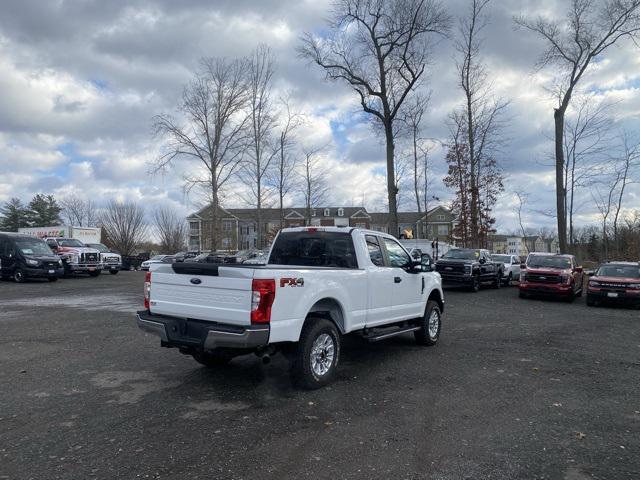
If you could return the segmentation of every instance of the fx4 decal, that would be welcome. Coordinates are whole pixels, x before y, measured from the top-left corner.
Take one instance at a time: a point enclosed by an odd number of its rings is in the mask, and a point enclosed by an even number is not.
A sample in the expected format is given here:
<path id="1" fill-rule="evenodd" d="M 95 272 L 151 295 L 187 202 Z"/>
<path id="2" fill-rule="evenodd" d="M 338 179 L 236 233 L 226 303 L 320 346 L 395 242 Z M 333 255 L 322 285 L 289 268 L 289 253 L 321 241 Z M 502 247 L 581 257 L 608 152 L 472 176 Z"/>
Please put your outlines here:
<path id="1" fill-rule="evenodd" d="M 281 278 L 280 281 L 280 287 L 290 286 L 293 287 L 303 287 L 304 285 L 304 278 Z"/>

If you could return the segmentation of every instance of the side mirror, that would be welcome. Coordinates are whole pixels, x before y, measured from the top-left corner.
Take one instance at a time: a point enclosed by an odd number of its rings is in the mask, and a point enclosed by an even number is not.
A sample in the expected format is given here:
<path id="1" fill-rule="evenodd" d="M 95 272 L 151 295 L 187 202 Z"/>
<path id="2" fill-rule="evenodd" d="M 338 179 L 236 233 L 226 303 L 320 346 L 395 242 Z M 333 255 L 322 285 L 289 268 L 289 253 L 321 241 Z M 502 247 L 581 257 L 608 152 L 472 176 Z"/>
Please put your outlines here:
<path id="1" fill-rule="evenodd" d="M 582 266 L 579 266 L 575 268 L 576 272 L 580 273 L 584 273 L 582 272 L 584 271 Z"/>
<path id="2" fill-rule="evenodd" d="M 591 270 L 584 273 L 588 274 L 586 275 L 589 276 L 595 276 L 595 271 Z"/>
<path id="3" fill-rule="evenodd" d="M 427 254 L 422 254 L 421 257 L 421 265 L 424 272 L 428 272 L 432 271 L 432 262 L 431 257 Z"/>
<path id="4" fill-rule="evenodd" d="M 521 263 L 520 266 L 521 269 L 526 269 L 526 265 L 525 263 Z"/>

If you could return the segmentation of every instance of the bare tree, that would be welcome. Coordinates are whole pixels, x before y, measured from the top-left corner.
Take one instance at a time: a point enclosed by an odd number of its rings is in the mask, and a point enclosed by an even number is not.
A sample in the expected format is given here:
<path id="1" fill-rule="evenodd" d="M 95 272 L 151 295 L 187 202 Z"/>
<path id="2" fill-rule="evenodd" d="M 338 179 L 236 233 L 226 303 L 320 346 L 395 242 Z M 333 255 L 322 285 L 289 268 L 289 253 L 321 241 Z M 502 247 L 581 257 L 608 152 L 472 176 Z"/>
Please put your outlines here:
<path id="1" fill-rule="evenodd" d="M 515 212 L 517 216 L 520 230 L 520 234 L 521 234 L 523 238 L 527 236 L 525 227 L 523 221 L 523 211 L 524 205 L 528 200 L 528 195 L 523 193 L 518 192 L 514 192 L 515 197 L 516 195 L 517 203 L 515 208 Z M 527 251 L 527 255 L 530 251 L 526 241 L 525 240 L 525 247 Z"/>
<path id="2" fill-rule="evenodd" d="M 62 212 L 63 220 L 70 225 L 82 227 L 95 227 L 98 220 L 98 210 L 93 200 L 89 199 L 85 200 L 75 194 L 70 194 L 60 199 L 60 204 L 62 208 Z"/>
<path id="3" fill-rule="evenodd" d="M 108 246 L 126 256 L 132 255 L 136 248 L 146 237 L 148 230 L 148 226 L 145 221 L 145 215 L 144 208 L 134 201 L 118 202 L 112 199 L 103 211 L 100 217 L 100 221 L 106 235 L 105 242 Z"/>
<path id="4" fill-rule="evenodd" d="M 248 73 L 249 113 L 249 136 L 250 146 L 247 150 L 247 154 L 240 171 L 240 177 L 242 181 L 248 188 L 245 201 L 256 209 L 256 221 L 257 231 L 256 242 L 259 249 L 264 248 L 264 233 L 262 215 L 262 209 L 271 192 L 266 181 L 268 177 L 269 169 L 278 152 L 277 147 L 274 143 L 273 131 L 276 126 L 275 108 L 271 99 L 273 76 L 275 72 L 275 64 L 272 52 L 268 46 L 260 44 L 252 54 L 249 63 Z"/>
<path id="5" fill-rule="evenodd" d="M 246 59 L 235 60 L 231 61 L 218 58 L 206 58 L 201 60 L 201 68 L 184 90 L 181 102 L 178 109 L 182 116 L 179 121 L 166 114 L 154 117 L 155 132 L 166 139 L 165 153 L 160 156 L 153 165 L 154 171 L 164 170 L 179 160 L 187 162 L 191 171 L 198 171 L 192 164 L 199 165 L 201 173 L 193 173 L 185 176 L 185 185 L 188 191 L 195 187 L 203 189 L 211 203 L 210 231 L 212 251 L 217 248 L 219 238 L 220 220 L 219 216 L 221 192 L 225 185 L 239 167 L 246 142 L 246 132 L 247 118 L 244 111 L 248 101 L 246 77 L 248 64 Z"/>
<path id="6" fill-rule="evenodd" d="M 302 193 L 305 203 L 306 217 L 307 225 L 311 225 L 312 213 L 312 209 L 320 205 L 325 202 L 329 191 L 326 170 L 322 165 L 322 159 L 319 155 L 324 148 L 324 146 L 304 150 L 304 159 L 301 166 L 300 176 L 303 188 Z"/>
<path id="7" fill-rule="evenodd" d="M 620 215 L 622 210 L 623 200 L 628 184 L 637 180 L 632 175 L 640 163 L 640 142 L 633 141 L 627 132 L 623 132 L 622 137 L 622 145 L 623 149 L 618 170 L 620 173 L 620 187 L 617 195 L 617 199 L 614 208 L 614 219 L 613 223 L 614 235 L 614 240 L 617 252 L 620 253 L 618 230 Z"/>
<path id="8" fill-rule="evenodd" d="M 564 137 L 565 115 L 574 93 L 590 64 L 618 41 L 629 38 L 636 42 L 640 27 L 640 0 L 603 0 L 596 5 L 593 0 L 573 0 L 565 21 L 551 20 L 541 16 L 532 20 L 521 17 L 515 18 L 516 24 L 533 32 L 543 39 L 548 46 L 538 62 L 538 67 L 553 66 L 557 71 L 558 77 L 553 89 L 559 103 L 554 110 L 555 161 L 556 177 L 556 206 L 559 241 L 561 252 L 567 252 L 567 219 L 565 214 L 566 192 L 564 185 L 564 171 L 565 165 L 563 143 Z"/>
<path id="9" fill-rule="evenodd" d="M 592 160 L 599 161 L 610 147 L 610 133 L 613 122 L 608 114 L 609 104 L 597 103 L 589 96 L 585 96 L 580 99 L 575 113 L 567 118 L 563 141 L 565 152 L 564 183 L 565 197 L 565 215 L 568 220 L 568 237 L 570 246 L 574 241 L 574 219 L 576 193 L 579 188 L 591 185 L 601 168 L 596 168 L 591 164 Z"/>
<path id="10" fill-rule="evenodd" d="M 403 117 L 403 123 L 405 123 L 410 145 L 409 152 L 412 168 L 412 185 L 418 213 L 426 210 L 426 203 L 429 180 L 428 173 L 428 158 L 429 148 L 425 139 L 422 135 L 422 131 L 423 127 L 422 122 L 431 96 L 417 94 L 412 99 L 405 111 Z"/>
<path id="11" fill-rule="evenodd" d="M 153 219 L 154 227 L 161 249 L 161 253 L 173 254 L 185 248 L 187 235 L 187 225 L 184 219 L 177 214 L 175 210 L 168 207 L 159 207 L 153 213 Z"/>
<path id="12" fill-rule="evenodd" d="M 503 142 L 501 135 L 504 126 L 502 117 L 509 102 L 491 96 L 491 86 L 481 55 L 482 40 L 481 33 L 488 23 L 488 18 L 485 12 L 489 0 L 472 0 L 468 14 L 459 20 L 457 40 L 455 46 L 459 56 L 457 62 L 458 84 L 464 95 L 464 106 L 450 116 L 452 121 L 460 125 L 465 135 L 469 158 L 469 186 L 470 190 L 469 207 L 469 226 L 470 242 L 472 246 L 479 247 L 483 218 L 489 218 L 482 213 L 481 201 L 481 170 L 487 167 L 486 163 L 492 158 L 491 164 L 495 163 L 495 154 Z"/>
<path id="13" fill-rule="evenodd" d="M 346 82 L 358 94 L 363 111 L 371 115 L 384 129 L 386 149 L 387 185 L 389 213 L 389 232 L 398 234 L 397 203 L 398 187 L 395 183 L 395 161 L 394 124 L 406 99 L 417 86 L 426 69 L 429 51 L 429 42 L 432 37 L 445 35 L 449 30 L 450 19 L 439 0 L 338 0 L 335 4 L 334 14 L 329 23 L 329 34 L 321 39 L 308 34 L 303 37 L 303 44 L 299 50 L 302 55 L 324 69 L 328 80 Z"/>
<path id="14" fill-rule="evenodd" d="M 288 95 L 280 99 L 281 107 L 280 122 L 278 126 L 279 133 L 277 143 L 277 154 L 276 165 L 272 172 L 271 179 L 271 183 L 277 192 L 278 198 L 278 204 L 280 212 L 280 228 L 284 228 L 284 202 L 293 187 L 293 181 L 297 166 L 296 155 L 291 151 L 295 143 L 294 136 L 296 130 L 301 125 L 303 120 L 301 115 L 293 111 L 290 104 L 290 97 Z"/>

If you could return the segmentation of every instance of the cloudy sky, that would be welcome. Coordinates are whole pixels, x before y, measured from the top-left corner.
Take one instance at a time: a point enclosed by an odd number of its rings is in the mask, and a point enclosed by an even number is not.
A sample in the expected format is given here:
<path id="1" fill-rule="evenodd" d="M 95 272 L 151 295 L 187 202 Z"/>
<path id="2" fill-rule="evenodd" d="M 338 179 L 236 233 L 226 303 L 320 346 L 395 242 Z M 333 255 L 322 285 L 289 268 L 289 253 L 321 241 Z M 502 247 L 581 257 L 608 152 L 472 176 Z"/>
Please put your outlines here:
<path id="1" fill-rule="evenodd" d="M 185 214 L 198 207 L 200 198 L 185 195 L 182 186 L 183 171 L 178 167 L 161 175 L 149 175 L 149 164 L 159 153 L 158 139 L 151 137 L 151 118 L 158 113 L 175 113 L 183 85 L 189 80 L 201 57 L 233 57 L 247 55 L 260 41 L 269 44 L 277 55 L 277 92 L 291 91 L 296 108 L 307 113 L 308 120 L 300 141 L 307 144 L 329 144 L 324 160 L 329 172 L 332 204 L 365 205 L 370 211 L 381 210 L 385 205 L 384 148 L 377 133 L 359 111 L 354 94 L 343 85 L 324 83 L 322 72 L 299 59 L 295 52 L 302 32 L 322 32 L 331 4 L 324 0 L 54 0 L 3 0 L 0 4 L 0 203 L 15 196 L 27 201 L 35 192 L 52 193 L 59 197 L 72 193 L 101 202 L 114 198 L 139 200 L 149 207 L 169 204 Z M 554 179 L 549 157 L 553 100 L 545 89 L 552 72 L 535 72 L 533 66 L 542 46 L 531 34 L 513 29 L 513 15 L 564 11 L 569 0 L 493 0 L 483 53 L 497 95 L 510 100 L 507 135 L 510 141 L 498 158 L 507 176 L 506 190 L 496 209 L 499 230 L 514 230 L 514 190 L 529 194 L 525 222 L 531 226 L 553 225 L 554 220 L 538 212 L 554 209 Z M 638 133 L 640 123 L 640 51 L 628 43 L 609 51 L 588 73 L 582 86 L 598 101 L 612 102 L 616 128 Z M 454 54 L 450 41 L 444 39 L 434 50 L 426 85 L 433 93 L 425 128 L 426 135 L 437 141 L 446 141 L 446 116 L 462 101 L 456 88 Z M 433 155 L 434 194 L 445 200 L 451 197 L 440 181 L 445 170 L 442 150 L 436 148 Z M 589 192 L 583 192 L 580 204 L 580 222 L 595 221 Z M 243 205 L 236 185 L 226 191 L 226 206 Z M 465 13 L 466 0 L 445 1 L 452 16 Z M 632 187 L 625 203 L 640 208 L 640 189 Z M 288 202 L 300 204 L 294 195 Z"/>

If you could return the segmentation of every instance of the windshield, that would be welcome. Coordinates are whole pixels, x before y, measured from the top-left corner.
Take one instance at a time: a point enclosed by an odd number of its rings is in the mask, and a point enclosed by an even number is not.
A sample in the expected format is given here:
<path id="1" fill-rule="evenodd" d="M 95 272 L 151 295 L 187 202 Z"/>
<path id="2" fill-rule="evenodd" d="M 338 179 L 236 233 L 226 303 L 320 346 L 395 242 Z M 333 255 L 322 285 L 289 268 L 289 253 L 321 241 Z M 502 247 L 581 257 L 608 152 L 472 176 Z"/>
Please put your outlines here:
<path id="1" fill-rule="evenodd" d="M 479 257 L 479 251 L 470 249 L 454 249 L 449 251 L 443 255 L 442 259 L 456 259 L 473 260 Z"/>
<path id="2" fill-rule="evenodd" d="M 63 247 L 85 247 L 85 246 L 81 241 L 74 239 L 60 239 L 59 241 L 58 239 L 58 244 Z"/>
<path id="3" fill-rule="evenodd" d="M 496 254 L 492 255 L 492 259 L 497 262 L 507 263 L 511 263 L 511 257 L 508 255 L 494 255 Z"/>
<path id="4" fill-rule="evenodd" d="M 148 260 L 153 261 L 160 261 L 166 257 L 168 256 L 166 255 L 155 255 Z"/>
<path id="5" fill-rule="evenodd" d="M 640 279 L 640 266 L 626 265 L 604 265 L 599 268 L 597 272 L 597 276 L 615 277 Z"/>
<path id="6" fill-rule="evenodd" d="M 52 255 L 53 253 L 47 243 L 42 240 L 34 238 L 35 239 L 20 239 L 16 241 L 17 248 L 25 255 Z"/>
<path id="7" fill-rule="evenodd" d="M 198 261 L 205 260 L 208 256 L 210 254 L 206 253 L 204 253 L 199 255 L 198 255 L 193 258 L 193 259 Z"/>
<path id="8" fill-rule="evenodd" d="M 87 244 L 88 247 L 96 249 L 102 253 L 108 253 L 109 251 L 109 249 L 103 244 Z"/>
<path id="9" fill-rule="evenodd" d="M 571 261 L 568 257 L 550 256 L 530 256 L 527 263 L 527 267 L 536 268 L 548 268 L 563 269 L 567 269 L 571 268 Z"/>
<path id="10" fill-rule="evenodd" d="M 300 232 L 286 232 L 278 235 L 269 260 L 269 264 L 284 265 L 309 266 L 343 268 L 357 268 L 356 256 L 352 238 L 348 233 L 315 231 L 302 231 Z"/>

